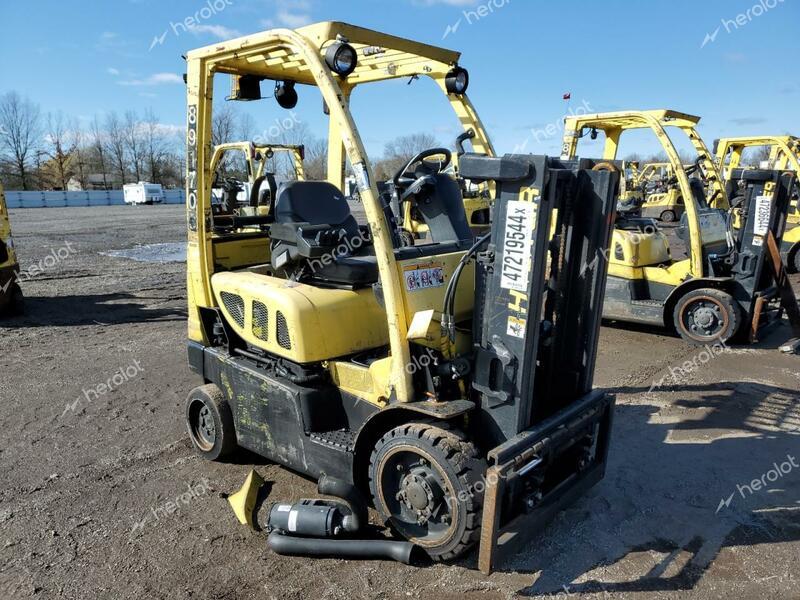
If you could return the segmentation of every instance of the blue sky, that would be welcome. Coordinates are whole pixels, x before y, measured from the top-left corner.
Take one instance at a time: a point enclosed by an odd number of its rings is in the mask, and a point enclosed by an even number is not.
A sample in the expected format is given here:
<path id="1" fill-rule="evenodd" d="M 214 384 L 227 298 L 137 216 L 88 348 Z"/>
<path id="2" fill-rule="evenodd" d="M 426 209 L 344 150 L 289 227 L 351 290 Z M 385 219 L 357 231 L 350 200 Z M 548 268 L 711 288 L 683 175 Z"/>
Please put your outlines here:
<path id="1" fill-rule="evenodd" d="M 702 133 L 708 143 L 718 136 L 792 132 L 800 135 L 800 81 L 794 61 L 800 56 L 800 0 L 658 0 L 642 1 L 440 0 L 216 0 L 219 10 L 198 14 L 211 0 L 29 0 L 25 2 L 3 2 L 0 12 L 4 35 L 0 36 L 0 94 L 13 89 L 41 104 L 44 111 L 61 111 L 84 121 L 108 111 L 153 108 L 163 123 L 181 129 L 185 120 L 182 53 L 220 39 L 279 26 L 295 27 L 314 21 L 341 20 L 461 51 L 463 64 L 471 73 L 470 95 L 501 153 L 524 145 L 527 152 L 558 154 L 561 135 L 531 134 L 559 121 L 567 107 L 561 94 L 571 92 L 573 110 L 585 103 L 594 111 L 668 107 L 703 116 Z M 354 113 L 370 153 L 379 154 L 387 141 L 399 135 L 427 130 L 448 144 L 457 133 L 457 122 L 433 84 L 397 82 L 376 86 L 353 99 Z M 269 100 L 247 109 L 263 130 L 284 114 Z M 301 96 L 298 115 L 320 134 L 319 99 Z M 652 139 L 636 137 L 625 150 L 643 152 L 656 150 Z M 176 24 L 195 14 L 201 17 L 191 32 Z"/>

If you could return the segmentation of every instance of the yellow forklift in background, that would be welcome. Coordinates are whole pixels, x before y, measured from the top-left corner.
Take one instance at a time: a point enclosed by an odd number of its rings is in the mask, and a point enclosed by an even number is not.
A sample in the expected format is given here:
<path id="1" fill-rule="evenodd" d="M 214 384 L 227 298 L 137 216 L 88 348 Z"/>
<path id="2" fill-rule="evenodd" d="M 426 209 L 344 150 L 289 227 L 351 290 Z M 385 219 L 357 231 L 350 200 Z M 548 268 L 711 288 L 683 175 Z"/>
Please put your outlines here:
<path id="1" fill-rule="evenodd" d="M 715 142 L 715 155 L 724 176 L 729 179 L 734 171 L 743 167 L 742 160 L 747 149 L 767 149 L 769 153 L 766 166 L 771 169 L 795 171 L 800 177 L 800 138 L 793 136 L 749 136 L 747 137 L 723 138 Z M 787 219 L 788 225 L 783 237 L 781 251 L 789 273 L 800 273 L 800 203 L 798 203 L 798 195 L 800 188 L 795 189 Z"/>
<path id="2" fill-rule="evenodd" d="M 11 232 L 9 216 L 3 189 L 0 184 L 0 317 L 12 315 L 18 315 L 24 313 L 24 298 L 18 280 L 19 267 Z"/>
<path id="3" fill-rule="evenodd" d="M 673 256 L 674 247 L 652 219 L 634 218 L 622 215 L 618 218 L 607 258 L 610 264 L 603 315 L 605 319 L 656 325 L 676 330 L 686 341 L 697 345 L 725 343 L 738 334 L 745 340 L 754 341 L 771 315 L 781 316 L 784 309 L 790 315 L 794 336 L 800 337 L 800 311 L 787 280 L 780 257 L 772 254 L 772 246 L 781 242 L 794 181 L 790 173 L 775 171 L 754 171 L 741 178 L 745 186 L 735 192 L 749 208 L 736 236 L 726 188 L 712 155 L 696 130 L 700 118 L 670 110 L 626 111 L 567 117 L 561 159 L 575 158 L 581 138 L 588 134 L 595 140 L 600 132 L 605 135 L 604 167 L 613 169 L 623 132 L 648 128 L 656 136 L 668 158 L 686 208 L 676 233 L 686 248 L 687 258 Z M 697 153 L 697 160 L 688 169 L 684 166 L 666 128 L 683 132 Z M 782 307 L 770 311 L 778 301 Z"/>
<path id="4" fill-rule="evenodd" d="M 640 208 L 640 216 L 647 218 L 653 218 L 665 223 L 671 223 L 680 219 L 685 211 L 684 203 L 679 184 L 670 163 L 648 163 L 638 172 L 634 185 L 642 191 L 643 201 Z M 689 165 L 684 165 L 684 169 L 692 167 Z"/>
<path id="5" fill-rule="evenodd" d="M 275 170 L 276 162 L 283 156 L 287 157 L 291 165 L 290 179 L 301 181 L 305 179 L 304 167 L 305 149 L 303 145 L 280 144 L 264 144 L 247 141 L 224 143 L 216 146 L 211 158 L 211 171 L 214 175 L 213 189 L 220 203 L 230 205 L 231 210 L 235 204 L 242 214 L 259 215 L 269 214 L 278 186 Z M 244 165 L 244 173 L 239 173 L 229 176 L 227 172 L 230 167 L 240 167 Z M 267 169 L 272 165 L 272 170 Z"/>
<path id="6" fill-rule="evenodd" d="M 480 542 L 479 568 L 490 573 L 503 552 L 532 533 L 564 505 L 600 480 L 605 472 L 614 397 L 592 385 L 607 265 L 591 259 L 609 245 L 619 175 L 592 169 L 593 161 L 566 161 L 540 156 L 496 156 L 466 92 L 469 80 L 458 53 L 342 23 L 327 22 L 294 29 L 269 30 L 187 53 L 187 107 L 188 349 L 190 367 L 204 383 L 190 392 L 185 411 L 188 434 L 196 450 L 207 459 L 219 460 L 241 446 L 319 481 L 320 492 L 342 501 L 309 500 L 271 506 L 266 523 L 272 550 L 287 555 L 383 557 L 410 562 L 414 547 L 439 560 L 456 558 Z M 286 110 L 298 104 L 298 91 L 316 87 L 329 108 L 327 181 L 292 181 L 278 187 L 273 210 L 262 216 L 212 205 L 211 132 L 215 97 L 229 77 L 239 100 L 260 100 L 262 85 L 276 86 L 275 101 Z M 496 190 L 492 230 L 475 240 L 466 217 L 462 193 L 438 147 L 419 153 L 395 179 L 398 195 L 416 206 L 429 231 L 429 244 L 404 248 L 393 212 L 379 196 L 373 169 L 349 106 L 349 98 L 360 86 L 417 76 L 431 78 L 447 98 L 472 143 L 459 157 L 459 175 Z M 365 494 L 383 519 L 405 541 L 357 539 L 366 522 Z M 360 225 L 352 215 L 344 193 L 346 163 L 355 175 L 367 222 Z M 232 501 L 241 520 L 249 523 L 259 480 L 254 475 Z"/>

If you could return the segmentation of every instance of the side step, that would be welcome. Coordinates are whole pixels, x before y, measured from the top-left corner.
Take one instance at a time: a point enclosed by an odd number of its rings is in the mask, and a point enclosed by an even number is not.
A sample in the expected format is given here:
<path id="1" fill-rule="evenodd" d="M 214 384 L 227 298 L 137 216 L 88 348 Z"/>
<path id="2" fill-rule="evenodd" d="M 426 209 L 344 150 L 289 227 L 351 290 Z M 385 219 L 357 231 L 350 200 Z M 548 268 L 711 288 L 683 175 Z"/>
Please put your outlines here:
<path id="1" fill-rule="evenodd" d="M 355 436 L 352 431 L 342 429 L 333 431 L 323 432 L 311 432 L 309 435 L 311 441 L 324 446 L 351 453 L 354 449 Z"/>

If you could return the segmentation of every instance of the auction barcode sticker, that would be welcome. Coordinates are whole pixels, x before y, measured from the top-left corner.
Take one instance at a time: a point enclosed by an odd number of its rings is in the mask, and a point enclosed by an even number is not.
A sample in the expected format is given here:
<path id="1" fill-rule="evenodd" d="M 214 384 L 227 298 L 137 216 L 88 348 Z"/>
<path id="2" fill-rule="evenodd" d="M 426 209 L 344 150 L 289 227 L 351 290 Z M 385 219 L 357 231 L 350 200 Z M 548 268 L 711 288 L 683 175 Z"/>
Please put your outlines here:
<path id="1" fill-rule="evenodd" d="M 530 269 L 531 251 L 533 240 L 533 224 L 535 213 L 535 206 L 534 202 L 516 201 L 509 201 L 506 218 L 504 239 L 502 251 L 501 288 L 523 292 L 527 291 L 528 275 Z"/>
<path id="2" fill-rule="evenodd" d="M 762 195 L 756 198 L 754 235 L 759 236 L 766 236 L 769 230 L 771 215 L 771 197 Z"/>

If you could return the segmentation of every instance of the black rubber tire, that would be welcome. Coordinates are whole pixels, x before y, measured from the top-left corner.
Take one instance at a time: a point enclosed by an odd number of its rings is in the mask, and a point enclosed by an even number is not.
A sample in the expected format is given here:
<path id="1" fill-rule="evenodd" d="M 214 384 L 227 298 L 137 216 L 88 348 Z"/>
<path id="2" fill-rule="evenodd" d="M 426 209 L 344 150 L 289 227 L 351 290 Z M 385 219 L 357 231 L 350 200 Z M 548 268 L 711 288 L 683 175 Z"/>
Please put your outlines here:
<path id="1" fill-rule="evenodd" d="M 718 343 L 725 344 L 736 335 L 742 321 L 741 311 L 731 295 L 726 292 L 711 288 L 701 288 L 687 293 L 677 301 L 673 313 L 673 321 L 678 334 L 685 340 L 694 345 L 714 344 Z M 711 334 L 700 333 L 687 325 L 687 321 L 693 311 L 698 309 L 701 305 L 711 305 L 712 309 L 714 326 Z"/>
<path id="2" fill-rule="evenodd" d="M 787 265 L 787 271 L 791 274 L 795 274 L 800 273 L 800 243 L 798 243 L 789 254 Z"/>
<path id="3" fill-rule="evenodd" d="M 413 247 L 415 244 L 415 240 L 414 235 L 409 231 L 404 229 L 400 231 L 400 235 L 401 243 L 403 247 Z"/>
<path id="4" fill-rule="evenodd" d="M 478 541 L 485 484 L 482 479 L 487 467 L 474 444 L 467 440 L 463 434 L 446 423 L 411 423 L 394 428 L 382 437 L 377 443 L 370 459 L 369 480 L 373 503 L 383 521 L 391 525 L 398 534 L 419 546 L 434 560 L 451 560 L 464 554 Z M 399 520 L 392 512 L 383 497 L 387 496 L 398 501 L 394 495 L 401 489 L 379 489 L 382 480 L 392 472 L 391 465 L 384 470 L 390 458 L 402 452 L 409 456 L 412 452 L 424 459 L 446 483 L 444 503 L 450 517 L 447 531 L 439 538 L 428 539 L 409 533 L 416 526 Z"/>
<path id="5" fill-rule="evenodd" d="M 660 220 L 665 223 L 672 223 L 676 221 L 676 215 L 674 211 L 670 210 L 667 210 L 661 213 Z"/>
<path id="6" fill-rule="evenodd" d="M 19 285 L 15 285 L 15 289 L 12 293 L 11 304 L 11 311 L 13 315 L 21 316 L 25 314 L 25 301 L 23 293 Z"/>
<path id="7" fill-rule="evenodd" d="M 232 454 L 237 447 L 235 427 L 230 407 L 222 392 L 216 385 L 208 384 L 193 389 L 188 396 L 186 403 L 186 423 L 189 436 L 196 451 L 204 458 L 211 461 L 221 460 Z M 210 427 L 206 427 L 213 422 L 213 434 L 209 435 Z"/>

